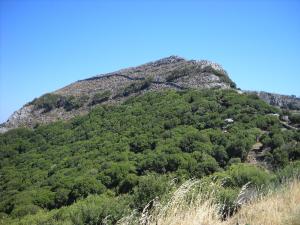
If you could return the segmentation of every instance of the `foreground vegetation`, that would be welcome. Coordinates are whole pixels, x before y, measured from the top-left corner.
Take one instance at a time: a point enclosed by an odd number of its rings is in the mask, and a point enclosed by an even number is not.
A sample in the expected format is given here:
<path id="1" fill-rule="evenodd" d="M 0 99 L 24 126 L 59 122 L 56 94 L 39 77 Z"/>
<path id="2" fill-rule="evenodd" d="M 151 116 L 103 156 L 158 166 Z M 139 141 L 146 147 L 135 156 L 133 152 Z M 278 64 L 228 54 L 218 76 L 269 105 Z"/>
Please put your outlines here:
<path id="1" fill-rule="evenodd" d="M 300 183 L 299 178 L 294 178 L 279 185 L 273 186 L 269 185 L 261 189 L 255 189 L 255 193 L 250 187 L 245 185 L 240 191 L 236 202 L 241 201 L 241 196 L 248 197 L 248 201 L 241 205 L 237 205 L 236 212 L 232 217 L 228 217 L 224 220 L 224 216 L 220 213 L 224 205 L 220 202 L 216 202 L 216 196 L 222 187 L 219 183 L 212 182 L 208 184 L 200 180 L 190 180 L 181 185 L 173 194 L 171 198 L 166 203 L 158 204 L 157 202 L 154 208 L 145 208 L 142 215 L 137 217 L 133 214 L 123 218 L 119 222 L 120 225 L 138 224 L 161 225 L 245 225 L 249 224 L 254 225 L 296 225 L 300 224 Z M 207 192 L 207 187 L 209 187 L 210 192 Z M 248 195 L 252 192 L 252 196 Z"/>
<path id="2" fill-rule="evenodd" d="M 223 182 L 215 200 L 223 204 L 220 214 L 224 217 L 234 214 L 236 209 L 235 201 L 242 187 L 249 182 L 256 187 L 278 183 L 282 178 L 293 174 L 298 163 L 290 165 L 291 161 L 300 160 L 300 132 L 296 130 L 285 130 L 275 114 L 281 112 L 252 95 L 241 95 L 232 90 L 208 90 L 196 91 L 190 90 L 181 92 L 169 91 L 148 93 L 142 96 L 131 98 L 119 107 L 106 105 L 97 107 L 86 116 L 78 117 L 67 122 L 59 122 L 37 127 L 33 130 L 22 128 L 16 129 L 0 135 L 0 192 L 0 216 L 4 224 L 114 224 L 135 209 L 138 214 L 142 212 L 147 203 L 158 196 L 161 201 L 167 201 L 169 194 L 184 181 L 191 178 L 206 179 Z M 249 152 L 259 139 L 266 151 L 264 159 L 273 172 L 251 165 L 240 163 L 246 161 Z M 284 171 L 284 175 L 275 171 Z"/>

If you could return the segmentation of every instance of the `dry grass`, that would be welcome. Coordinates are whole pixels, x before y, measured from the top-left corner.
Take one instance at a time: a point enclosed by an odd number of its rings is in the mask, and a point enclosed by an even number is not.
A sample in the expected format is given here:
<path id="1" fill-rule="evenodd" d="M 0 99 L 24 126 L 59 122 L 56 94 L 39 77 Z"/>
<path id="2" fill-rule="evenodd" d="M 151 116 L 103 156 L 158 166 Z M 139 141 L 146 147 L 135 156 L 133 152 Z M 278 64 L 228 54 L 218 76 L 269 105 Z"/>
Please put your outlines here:
<path id="1" fill-rule="evenodd" d="M 233 217 L 226 221 L 226 224 L 238 224 L 261 225 L 300 225 L 300 181 L 294 181 L 290 183 L 285 187 L 278 191 L 270 194 L 267 196 L 241 208 L 241 210 Z"/>
<path id="2" fill-rule="evenodd" d="M 199 181 L 189 181 L 182 185 L 174 194 L 170 201 L 164 205 L 160 205 L 157 203 L 151 205 L 156 205 L 153 210 L 146 207 L 141 217 L 137 219 L 133 219 L 133 214 L 131 217 L 125 218 L 118 224 L 162 225 L 300 225 L 300 184 L 299 180 L 295 180 L 275 192 L 270 192 L 267 196 L 254 200 L 250 203 L 242 206 L 240 210 L 232 217 L 225 221 L 222 220 L 219 213 L 221 205 L 214 204 L 214 193 L 208 196 L 204 196 L 199 188 Z"/>

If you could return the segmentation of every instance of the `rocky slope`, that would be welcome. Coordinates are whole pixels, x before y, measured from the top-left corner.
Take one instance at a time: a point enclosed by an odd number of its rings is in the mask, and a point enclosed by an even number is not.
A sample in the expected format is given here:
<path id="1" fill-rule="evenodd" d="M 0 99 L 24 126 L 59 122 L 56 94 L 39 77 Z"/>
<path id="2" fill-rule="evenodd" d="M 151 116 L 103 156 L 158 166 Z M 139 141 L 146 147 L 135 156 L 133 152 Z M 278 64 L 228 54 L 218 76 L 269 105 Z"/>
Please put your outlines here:
<path id="1" fill-rule="evenodd" d="M 294 110 L 300 110 L 300 98 L 297 97 L 293 95 L 291 96 L 287 95 L 283 95 L 272 93 L 265 92 L 261 91 L 260 92 L 254 91 L 246 91 L 249 93 L 255 94 L 263 100 L 269 104 L 275 106 L 285 109 Z"/>
<path id="2" fill-rule="evenodd" d="M 125 100 L 130 96 L 140 94 L 146 91 L 169 89 L 173 89 L 180 90 L 188 88 L 220 88 L 225 89 L 235 87 L 235 84 L 231 81 L 226 72 L 221 66 L 215 63 L 204 60 L 199 61 L 193 60 L 186 60 L 183 58 L 175 56 L 172 56 L 135 67 L 120 70 L 112 73 L 99 75 L 83 80 L 78 81 L 67 86 L 52 93 L 44 95 L 25 105 L 17 111 L 0 127 L 0 131 L 4 132 L 9 129 L 23 126 L 30 127 L 63 119 L 69 119 L 77 115 L 81 115 L 86 113 L 93 107 L 98 104 L 114 104 Z"/>
<path id="3" fill-rule="evenodd" d="M 44 95 L 23 106 L 22 108 L 13 113 L 7 121 L 0 126 L 0 132 L 4 132 L 12 128 L 24 126 L 29 127 L 33 127 L 39 124 L 43 124 L 60 120 L 66 120 L 78 115 L 86 114 L 92 108 L 99 104 L 114 104 L 126 100 L 128 97 L 140 94 L 148 91 L 169 89 L 182 90 L 189 88 L 223 88 L 221 89 L 235 88 L 235 84 L 229 77 L 227 73 L 219 64 L 203 60 L 198 61 L 194 60 L 189 60 L 176 56 L 171 56 L 156 61 L 106 74 L 99 75 L 75 82 L 63 88 Z M 265 101 L 272 105 L 290 109 L 300 109 L 300 99 L 293 96 L 287 96 L 262 92 L 250 92 L 257 95 Z"/>

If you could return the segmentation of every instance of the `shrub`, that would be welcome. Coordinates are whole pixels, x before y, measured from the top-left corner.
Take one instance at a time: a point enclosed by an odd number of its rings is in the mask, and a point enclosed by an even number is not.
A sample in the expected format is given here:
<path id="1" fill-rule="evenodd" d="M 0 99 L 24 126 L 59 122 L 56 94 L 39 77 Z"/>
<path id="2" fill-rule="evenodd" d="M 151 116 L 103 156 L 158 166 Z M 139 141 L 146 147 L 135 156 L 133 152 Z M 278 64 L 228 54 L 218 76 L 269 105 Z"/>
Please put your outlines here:
<path id="1" fill-rule="evenodd" d="M 105 92 L 100 92 L 95 94 L 92 99 L 91 104 L 92 105 L 99 104 L 106 101 L 110 98 L 111 94 L 112 94 L 111 91 L 103 91 Z"/>
<path id="2" fill-rule="evenodd" d="M 33 104 L 35 109 L 43 109 L 44 114 L 45 113 L 57 108 L 63 107 L 66 111 L 70 111 L 73 109 L 77 109 L 83 106 L 86 101 L 88 100 L 88 96 L 82 95 L 84 96 L 79 97 L 71 96 L 73 95 L 68 96 L 64 96 L 56 94 L 51 93 L 43 95 L 39 98 L 36 99 L 29 104 Z"/>
<path id="3" fill-rule="evenodd" d="M 39 98 L 35 99 L 32 103 L 33 104 L 35 109 L 42 109 L 45 111 L 43 112 L 48 112 L 55 108 L 59 107 L 58 106 L 59 101 L 63 98 L 62 97 L 61 95 L 49 93 L 44 95 Z"/>
<path id="4" fill-rule="evenodd" d="M 195 171 L 193 175 L 194 176 L 198 177 L 196 178 L 200 178 L 202 177 L 213 173 L 217 171 L 219 171 L 219 165 L 215 159 L 211 156 L 210 155 L 201 153 L 201 159 L 198 158 L 197 161 L 197 166 Z"/>
<path id="5" fill-rule="evenodd" d="M 172 71 L 171 74 L 166 77 L 166 81 L 169 82 L 171 82 L 181 77 L 183 77 L 188 75 L 193 72 L 191 71 L 194 69 L 187 67 L 185 67 L 180 69 L 174 70 Z"/>
<path id="6" fill-rule="evenodd" d="M 296 178 L 299 179 L 300 177 L 300 161 L 296 161 L 294 162 L 290 162 L 287 166 L 282 169 L 281 169 L 276 172 L 277 178 L 280 182 L 282 182 L 287 180 Z"/>
<path id="7" fill-rule="evenodd" d="M 138 176 L 134 174 L 131 174 L 127 175 L 125 179 L 122 180 L 119 186 L 119 193 L 128 193 L 132 191 L 134 187 L 138 184 L 138 180 L 139 180 Z"/>
<path id="8" fill-rule="evenodd" d="M 202 72 L 206 72 L 211 73 L 218 76 L 222 82 L 224 82 L 230 84 L 230 87 L 235 88 L 236 88 L 236 84 L 230 79 L 226 72 L 214 69 L 212 66 L 209 66 L 205 67 L 202 71 Z"/>
<path id="9" fill-rule="evenodd" d="M 81 107 L 88 101 L 89 97 L 85 95 L 78 97 L 73 96 L 69 96 L 61 100 L 61 104 L 63 108 L 67 111 L 71 111 L 71 110 L 80 108 Z"/>
<path id="10" fill-rule="evenodd" d="M 60 188 L 55 191 L 55 196 L 54 200 L 55 204 L 54 206 L 55 208 L 59 208 L 65 205 L 67 205 L 69 197 L 70 192 L 71 191 L 65 188 Z"/>
<path id="11" fill-rule="evenodd" d="M 136 93 L 143 90 L 148 88 L 148 86 L 149 88 L 152 82 L 152 79 L 146 79 L 146 80 L 135 82 L 124 88 L 123 93 L 122 91 L 121 96 L 128 96 L 131 94 Z M 120 95 L 120 94 L 116 96 L 119 97 Z"/>
<path id="12" fill-rule="evenodd" d="M 13 209 L 12 213 L 11 211 L 11 216 L 17 218 L 23 217 L 23 216 L 36 214 L 38 211 L 42 210 L 41 208 L 35 205 L 31 204 L 27 205 L 21 205 Z"/>
<path id="13" fill-rule="evenodd" d="M 239 158 L 230 158 L 230 160 L 228 162 L 228 166 L 230 166 L 234 164 L 238 164 L 241 163 L 241 159 Z"/>
<path id="14" fill-rule="evenodd" d="M 140 210 L 142 210 L 144 206 L 156 197 L 160 197 L 165 193 L 166 193 L 168 187 L 167 183 L 168 181 L 166 177 L 154 175 L 148 175 L 141 178 L 138 184 L 134 189 L 133 202 L 134 200 L 134 207 Z"/>
<path id="15" fill-rule="evenodd" d="M 115 224 L 124 215 L 129 212 L 128 204 L 125 198 L 117 198 L 106 195 L 101 195 L 99 196 L 90 196 L 86 199 L 78 202 L 73 205 L 65 210 L 62 214 L 56 216 L 58 221 L 63 220 L 71 224 L 78 225 L 87 224 L 92 225 L 105 224 L 110 225 Z"/>
<path id="16" fill-rule="evenodd" d="M 80 198 L 85 198 L 90 194 L 100 194 L 104 192 L 105 188 L 105 187 L 101 182 L 91 178 L 78 178 L 80 179 L 76 180 L 72 188 L 71 187 L 71 192 L 69 193 L 68 202 L 71 203 Z"/>
<path id="17" fill-rule="evenodd" d="M 284 147 L 280 147 L 275 149 L 267 155 L 266 156 L 267 161 L 273 165 L 276 169 L 282 168 L 288 164 L 289 158 L 289 154 Z"/>
<path id="18" fill-rule="evenodd" d="M 300 113 L 295 113 L 293 114 L 289 117 L 289 118 L 292 123 L 295 123 L 300 124 Z"/>
<path id="19" fill-rule="evenodd" d="M 220 188 L 222 189 L 218 190 L 216 198 L 216 202 L 222 205 L 222 208 L 221 208 L 219 213 L 221 214 L 223 218 L 227 217 L 233 214 L 236 209 L 236 200 L 239 193 L 239 189 L 235 188 L 236 189 L 228 188 Z"/>
<path id="20" fill-rule="evenodd" d="M 229 175 L 229 177 L 231 177 L 233 182 L 232 185 L 236 187 L 241 187 L 247 183 L 250 182 L 251 184 L 259 187 L 270 182 L 274 177 L 270 174 L 264 171 L 264 170 L 252 165 L 242 164 L 233 164 L 225 173 Z"/>

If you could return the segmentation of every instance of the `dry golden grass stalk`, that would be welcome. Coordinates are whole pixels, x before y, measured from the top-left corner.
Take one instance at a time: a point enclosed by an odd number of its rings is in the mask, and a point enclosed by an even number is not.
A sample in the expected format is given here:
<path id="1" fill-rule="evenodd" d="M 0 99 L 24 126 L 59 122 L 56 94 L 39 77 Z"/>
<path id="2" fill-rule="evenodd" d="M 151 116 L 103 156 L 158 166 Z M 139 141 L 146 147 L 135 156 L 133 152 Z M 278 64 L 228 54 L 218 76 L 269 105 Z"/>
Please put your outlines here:
<path id="1" fill-rule="evenodd" d="M 199 181 L 191 180 L 183 184 L 174 194 L 169 202 L 164 205 L 158 205 L 158 203 L 154 209 L 145 209 L 142 217 L 140 217 L 137 223 L 131 218 L 132 222 L 120 223 L 118 224 L 162 225 L 300 225 L 300 180 L 294 180 L 278 190 L 273 192 L 271 191 L 266 196 L 262 197 L 260 196 L 244 205 L 242 205 L 239 211 L 233 216 L 224 221 L 219 213 L 222 205 L 215 204 L 213 192 L 207 196 L 207 192 L 201 192 L 201 187 L 199 190 Z M 245 192 L 244 188 L 242 188 L 241 192 Z"/>
<path id="2" fill-rule="evenodd" d="M 271 193 L 263 198 L 259 199 L 255 201 L 250 204 L 243 206 L 239 212 L 227 221 L 225 224 L 231 225 L 235 224 L 246 225 L 246 224 L 253 225 L 300 225 L 300 184 L 299 180 L 294 180 L 285 187 L 278 191 Z"/>

